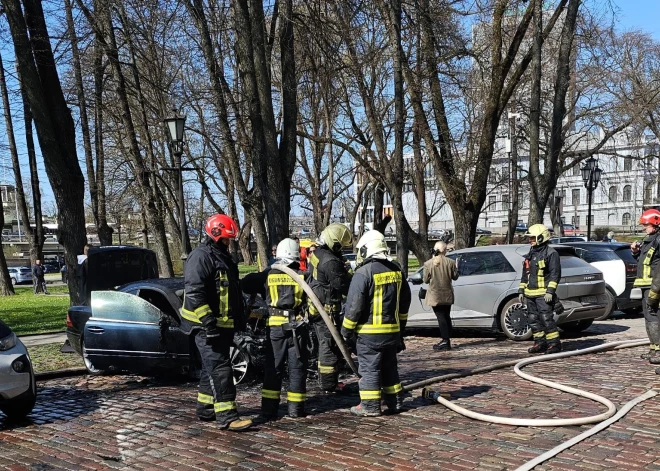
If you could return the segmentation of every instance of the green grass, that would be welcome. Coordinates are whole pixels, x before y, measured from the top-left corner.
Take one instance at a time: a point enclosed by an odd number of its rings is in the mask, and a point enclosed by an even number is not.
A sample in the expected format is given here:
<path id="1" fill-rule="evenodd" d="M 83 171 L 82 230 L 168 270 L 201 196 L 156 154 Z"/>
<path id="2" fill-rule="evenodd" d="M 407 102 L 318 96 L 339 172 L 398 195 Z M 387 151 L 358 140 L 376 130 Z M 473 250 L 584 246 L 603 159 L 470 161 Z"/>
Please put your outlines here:
<path id="1" fill-rule="evenodd" d="M 258 271 L 258 267 L 256 264 L 252 265 L 246 265 L 242 263 L 238 263 L 239 273 L 241 277 L 242 277 L 247 274 L 256 272 Z"/>
<path id="2" fill-rule="evenodd" d="M 37 373 L 62 369 L 78 367 L 85 367 L 81 357 L 74 353 L 61 353 L 60 351 L 62 344 L 57 343 L 27 347 L 33 364 L 34 371 Z"/>
<path id="3" fill-rule="evenodd" d="M 66 327 L 66 315 L 69 304 L 69 296 L 53 296 L 53 294 L 67 294 L 69 289 L 65 286 L 52 286 L 48 288 L 51 295 L 33 295 L 32 286 L 15 286 L 16 296 L 0 297 L 0 319 L 8 325 L 18 335 L 27 335 L 47 332 L 64 331 Z"/>

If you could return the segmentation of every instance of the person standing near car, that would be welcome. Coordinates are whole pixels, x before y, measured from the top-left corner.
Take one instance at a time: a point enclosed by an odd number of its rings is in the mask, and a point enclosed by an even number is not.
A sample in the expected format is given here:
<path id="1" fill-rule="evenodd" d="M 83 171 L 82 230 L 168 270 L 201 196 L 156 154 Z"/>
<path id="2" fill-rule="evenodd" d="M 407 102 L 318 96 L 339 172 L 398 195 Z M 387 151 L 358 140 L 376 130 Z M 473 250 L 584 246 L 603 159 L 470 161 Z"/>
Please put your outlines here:
<path id="1" fill-rule="evenodd" d="M 230 351 L 233 341 L 235 324 L 243 320 L 243 298 L 240 290 L 238 266 L 231 257 L 229 250 L 230 241 L 238 237 L 238 227 L 230 217 L 222 214 L 217 214 L 210 217 L 205 223 L 205 232 L 208 237 L 205 243 L 194 249 L 187 258 L 184 269 L 184 298 L 181 314 L 184 319 L 200 326 L 195 335 L 195 340 L 201 359 L 201 371 L 197 403 L 197 415 L 202 420 L 215 420 L 221 430 L 242 431 L 252 426 L 252 420 L 241 419 L 237 411 L 236 394 L 231 363 Z"/>
<path id="2" fill-rule="evenodd" d="M 641 359 L 646 359 L 652 364 L 660 364 L 660 316 L 658 312 L 660 300 L 660 273 L 658 269 L 660 258 L 658 248 L 660 244 L 660 234 L 658 230 L 660 223 L 660 211 L 652 208 L 643 212 L 639 219 L 638 223 L 643 226 L 646 236 L 642 241 L 637 241 L 631 244 L 631 251 L 634 258 L 638 260 L 637 269 L 637 275 L 633 286 L 641 289 L 643 294 L 642 303 L 647 333 L 650 341 L 650 349 L 648 353 L 641 355 Z M 655 372 L 660 374 L 660 368 Z"/>
<path id="3" fill-rule="evenodd" d="M 288 275 L 276 269 L 271 269 L 268 275 L 267 284 L 266 302 L 269 308 L 264 381 L 262 391 L 261 421 L 269 421 L 277 418 L 282 384 L 286 364 L 288 368 L 288 387 L 287 392 L 288 416 L 292 418 L 305 417 L 306 384 L 308 359 L 309 330 L 304 318 L 303 307 L 306 302 L 306 296 L 302 287 Z M 299 264 L 300 250 L 298 243 L 288 237 L 278 244 L 275 263 L 287 266 L 302 275 Z"/>
<path id="4" fill-rule="evenodd" d="M 381 397 L 390 413 L 399 413 L 402 409 L 402 388 L 398 374 L 397 353 L 406 349 L 403 338 L 411 299 L 410 288 L 398 264 L 388 256 L 388 248 L 383 234 L 373 229 L 362 236 L 357 245 L 357 269 L 350 284 L 341 331 L 347 345 L 357 353 L 360 376 L 359 385 L 361 403 L 350 409 L 351 414 L 358 416 L 381 416 Z"/>
<path id="5" fill-rule="evenodd" d="M 337 326 L 341 326 L 341 308 L 342 298 L 348 293 L 351 277 L 344 263 L 342 256 L 343 248 L 352 247 L 352 234 L 344 224 L 334 223 L 327 226 L 322 232 L 317 241 L 318 246 L 309 259 L 309 271 L 311 275 L 310 286 L 328 314 L 335 322 Z M 341 392 L 343 385 L 338 382 L 338 364 L 341 353 L 327 326 L 313 304 L 309 303 L 309 320 L 314 326 L 319 343 L 318 364 L 321 387 L 325 392 Z"/>
<path id="6" fill-rule="evenodd" d="M 556 290 L 561 277 L 561 267 L 559 254 L 549 244 L 550 234 L 547 228 L 542 224 L 535 224 L 530 227 L 525 235 L 529 240 L 531 247 L 529 252 L 524 258 L 522 275 L 519 290 L 519 300 L 521 304 L 526 304 L 529 323 L 533 333 L 534 345 L 528 349 L 528 353 L 557 353 L 561 351 L 561 343 L 557 326 L 554 316 L 554 307 L 557 302 Z"/>
<path id="7" fill-rule="evenodd" d="M 48 293 L 45 280 L 45 273 L 44 268 L 41 263 L 40 259 L 35 260 L 35 264 L 32 268 L 33 286 L 35 296 L 40 291 L 47 295 Z"/>
<path id="8" fill-rule="evenodd" d="M 441 341 L 433 346 L 433 350 L 438 351 L 444 351 L 451 350 L 451 319 L 450 315 L 451 307 L 454 302 L 454 294 L 452 281 L 458 279 L 459 275 L 456 262 L 446 257 L 447 245 L 444 241 L 437 241 L 432 252 L 433 257 L 424 263 L 423 270 L 423 282 L 430 284 L 425 297 L 426 303 L 432 307 L 438 321 L 440 333 Z"/>

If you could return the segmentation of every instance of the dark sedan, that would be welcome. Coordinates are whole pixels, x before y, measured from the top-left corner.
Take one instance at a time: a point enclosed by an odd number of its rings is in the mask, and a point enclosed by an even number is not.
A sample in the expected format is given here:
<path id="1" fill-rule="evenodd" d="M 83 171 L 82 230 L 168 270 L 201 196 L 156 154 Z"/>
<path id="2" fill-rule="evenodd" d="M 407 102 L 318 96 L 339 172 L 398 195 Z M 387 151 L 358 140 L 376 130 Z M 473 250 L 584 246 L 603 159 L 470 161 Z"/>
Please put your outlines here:
<path id="1" fill-rule="evenodd" d="M 91 296 L 91 306 L 74 306 L 69 309 L 67 317 L 67 337 L 74 350 L 82 356 L 87 370 L 92 374 L 125 371 L 139 374 L 152 375 L 160 373 L 182 373 L 194 376 L 198 373 L 200 363 L 193 335 L 189 335 L 179 315 L 179 310 L 182 304 L 183 278 L 166 278 L 133 282 L 111 291 L 92 291 Z M 235 384 L 241 382 L 246 376 L 250 367 L 258 366 L 264 339 L 256 336 L 237 334 L 231 352 Z M 258 317 L 262 314 L 256 308 L 252 317 Z"/>

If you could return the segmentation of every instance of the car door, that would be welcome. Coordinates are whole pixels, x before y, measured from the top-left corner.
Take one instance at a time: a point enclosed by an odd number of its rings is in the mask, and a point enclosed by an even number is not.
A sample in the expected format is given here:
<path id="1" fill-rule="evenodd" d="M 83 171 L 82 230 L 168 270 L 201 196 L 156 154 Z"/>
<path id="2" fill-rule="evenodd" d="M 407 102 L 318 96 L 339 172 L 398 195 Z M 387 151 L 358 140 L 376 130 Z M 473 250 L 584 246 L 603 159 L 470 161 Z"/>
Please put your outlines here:
<path id="1" fill-rule="evenodd" d="M 459 278 L 454 282 L 455 300 L 451 312 L 452 324 L 457 327 L 482 328 L 490 328 L 493 324 L 493 314 L 497 300 L 501 298 L 502 293 L 508 289 L 517 276 L 515 270 L 503 254 L 498 250 L 488 251 L 479 250 L 462 252 L 458 254 L 449 254 L 448 256 L 458 261 Z"/>
<path id="2" fill-rule="evenodd" d="M 428 285 L 423 283 L 423 267 L 418 269 L 415 273 L 409 276 L 408 279 L 411 291 L 411 304 L 408 315 L 408 325 L 411 327 L 430 327 L 437 326 L 437 320 L 432 308 L 426 304 L 424 300 L 419 298 L 419 293 L 422 288 L 427 289 Z"/>
<path id="3" fill-rule="evenodd" d="M 138 372 L 145 371 L 161 367 L 167 356 L 166 344 L 161 341 L 160 322 L 161 314 L 158 308 L 137 296 L 129 293 L 113 291 L 93 291 L 91 297 L 92 316 L 85 325 L 83 339 L 87 355 L 96 368 L 126 370 Z"/>

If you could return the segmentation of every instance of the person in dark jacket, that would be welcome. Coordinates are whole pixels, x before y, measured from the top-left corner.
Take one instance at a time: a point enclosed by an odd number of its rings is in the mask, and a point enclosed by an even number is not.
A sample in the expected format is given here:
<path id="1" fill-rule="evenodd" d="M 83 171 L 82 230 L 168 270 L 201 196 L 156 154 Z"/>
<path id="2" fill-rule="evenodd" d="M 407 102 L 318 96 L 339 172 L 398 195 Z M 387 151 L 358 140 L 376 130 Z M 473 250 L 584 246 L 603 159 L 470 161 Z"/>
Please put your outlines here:
<path id="1" fill-rule="evenodd" d="M 641 289 L 643 294 L 642 303 L 647 333 L 650 341 L 650 349 L 648 353 L 640 355 L 642 359 L 646 359 L 652 364 L 660 364 L 660 316 L 658 312 L 660 300 L 660 273 L 658 269 L 660 262 L 660 255 L 657 250 L 660 245 L 660 233 L 657 229 L 660 225 L 660 211 L 652 209 L 643 212 L 638 222 L 643 226 L 647 235 L 642 242 L 637 241 L 630 245 L 632 254 L 638 261 L 636 278 L 633 287 Z M 660 375 L 660 367 L 655 371 Z"/>
<path id="2" fill-rule="evenodd" d="M 559 254 L 549 245 L 550 234 L 547 228 L 542 224 L 535 224 L 530 227 L 525 235 L 529 240 L 531 247 L 529 253 L 524 257 L 521 281 L 519 287 L 519 301 L 527 306 L 529 323 L 533 333 L 534 345 L 528 349 L 528 353 L 557 353 L 561 351 L 561 343 L 556 322 L 554 318 L 554 307 L 557 302 L 556 290 L 561 277 L 561 267 Z"/>
<path id="3" fill-rule="evenodd" d="M 220 429 L 227 429 L 231 431 L 242 431 L 252 426 L 252 420 L 242 420 L 237 412 L 236 395 L 230 356 L 230 350 L 233 340 L 235 325 L 244 319 L 243 297 L 240 288 L 238 267 L 229 254 L 229 242 L 238 237 L 238 227 L 230 217 L 222 214 L 216 214 L 208 219 L 205 225 L 205 232 L 208 237 L 204 244 L 193 250 L 187 258 L 184 269 L 184 297 L 181 315 L 187 321 L 200 326 L 195 331 L 195 342 L 199 351 L 202 365 L 197 402 L 197 415 L 202 420 L 215 420 Z"/>
<path id="4" fill-rule="evenodd" d="M 33 286 L 34 290 L 34 294 L 38 294 L 39 290 L 45 294 L 49 294 L 48 293 L 45 280 L 45 271 L 41 263 L 40 259 L 35 260 L 35 264 L 32 268 Z"/>
<path id="5" fill-rule="evenodd" d="M 82 305 L 89 305 L 88 293 L 87 292 L 88 268 L 88 255 L 89 249 L 93 246 L 90 244 L 86 244 L 83 249 L 83 254 L 77 256 L 78 265 L 76 267 L 75 275 L 78 282 L 79 304 Z"/>
<path id="6" fill-rule="evenodd" d="M 318 247 L 310 257 L 308 271 L 311 276 L 310 286 L 323 305 L 329 316 L 333 318 L 337 326 L 341 326 L 341 306 L 343 297 L 348 293 L 351 277 L 347 270 L 342 257 L 342 249 L 352 245 L 352 234 L 344 224 L 333 223 L 324 229 L 317 241 Z M 344 386 L 338 382 L 339 369 L 338 364 L 341 353 L 327 326 L 321 316 L 312 303 L 309 303 L 309 320 L 314 326 L 319 343 L 318 358 L 318 364 L 321 387 L 325 392 L 340 392 Z"/>
<path id="7" fill-rule="evenodd" d="M 262 421 L 277 419 L 283 377 L 285 373 L 285 363 L 288 367 L 288 388 L 287 392 L 288 416 L 294 418 L 305 417 L 306 384 L 308 361 L 309 330 L 303 314 L 303 307 L 306 302 L 306 296 L 302 287 L 289 276 L 276 269 L 271 269 L 268 275 L 266 300 L 269 310 L 264 381 L 262 391 Z M 287 238 L 278 243 L 275 263 L 287 266 L 302 275 L 298 262 L 300 255 L 299 245 L 293 239 Z"/>
<path id="8" fill-rule="evenodd" d="M 433 250 L 433 257 L 424 263 L 423 270 L 423 282 L 430 284 L 425 297 L 426 304 L 432 307 L 438 321 L 441 339 L 441 342 L 433 346 L 433 351 L 444 351 L 451 350 L 451 329 L 452 325 L 450 315 L 451 307 L 454 302 L 454 292 L 452 284 L 452 280 L 457 280 L 459 275 L 457 265 L 455 261 L 446 257 L 447 245 L 444 241 L 437 241 Z"/>
<path id="9" fill-rule="evenodd" d="M 381 416 L 381 397 L 390 413 L 399 413 L 402 408 L 402 388 L 399 378 L 397 362 L 397 353 L 406 349 L 403 338 L 411 299 L 410 288 L 400 268 L 388 255 L 388 250 L 384 235 L 372 229 L 358 241 L 357 269 L 350 284 L 341 331 L 346 343 L 357 353 L 361 378 L 359 382 L 361 403 L 351 408 L 350 412 L 357 416 Z"/>

